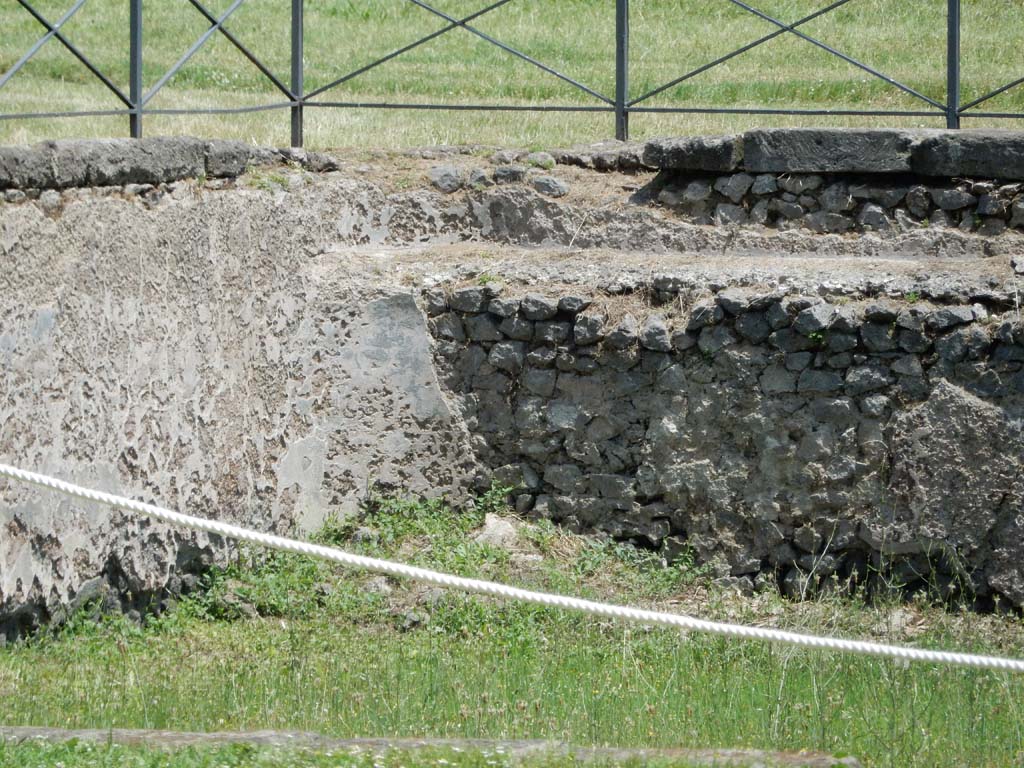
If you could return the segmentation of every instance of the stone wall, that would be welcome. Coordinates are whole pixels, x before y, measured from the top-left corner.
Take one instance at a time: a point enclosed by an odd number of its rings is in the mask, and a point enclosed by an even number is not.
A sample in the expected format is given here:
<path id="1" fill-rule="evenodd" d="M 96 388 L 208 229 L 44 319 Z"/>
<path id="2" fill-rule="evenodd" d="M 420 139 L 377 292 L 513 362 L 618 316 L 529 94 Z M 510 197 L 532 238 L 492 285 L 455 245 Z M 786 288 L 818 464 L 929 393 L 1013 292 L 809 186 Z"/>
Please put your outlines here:
<path id="1" fill-rule="evenodd" d="M 661 170 L 650 190 L 659 203 L 694 223 L 726 225 L 750 224 L 782 229 L 804 228 L 819 233 L 875 232 L 880 233 L 909 232 L 923 228 L 958 229 L 992 238 L 1010 228 L 1024 229 L 1024 134 L 998 131 L 895 131 L 820 129 L 754 131 L 738 136 L 654 140 L 645 146 L 643 162 Z"/>
<path id="2" fill-rule="evenodd" d="M 556 201 L 518 182 L 440 193 L 423 167 L 421 188 L 395 187 L 318 156 L 188 139 L 152 139 L 139 142 L 63 142 L 0 151 L 0 410 L 0 456 L 4 461 L 115 493 L 271 530 L 309 530 L 329 515 L 350 513 L 372 486 L 459 497 L 495 476 L 515 487 L 519 510 L 658 547 L 670 558 L 690 549 L 721 578 L 740 587 L 777 578 L 793 592 L 808 573 L 853 575 L 891 555 L 903 581 L 940 583 L 990 602 L 995 594 L 1022 606 L 1021 332 L 1018 318 L 1024 237 L 1010 230 L 996 237 L 930 227 L 884 236 L 690 225 L 617 194 L 618 206 L 574 190 Z M 156 607 L 229 553 L 226 543 L 10 484 L 0 484 L 0 643 L 96 598 L 131 612 Z M 557 154 L 560 161 L 637 171 L 637 147 L 604 148 L 594 155 Z M 697 173 L 797 178 L 843 171 L 735 167 Z M 687 146 L 728 147 L 728 162 L 739 162 L 736 140 L 703 139 Z M 495 281 L 544 287 L 550 298 L 495 288 Z M 278 163 L 272 174 L 235 177 L 251 164 Z M 603 177 L 572 177 L 580 188 Z"/>
<path id="3" fill-rule="evenodd" d="M 249 168 L 289 162 L 316 172 L 336 169 L 336 163 L 327 156 L 298 149 L 273 149 L 257 147 L 239 141 L 205 140 L 188 137 L 154 137 L 140 140 L 72 140 L 45 142 L 32 146 L 0 146 L 0 187 L 7 202 L 19 202 L 25 199 L 38 197 L 41 191 L 140 184 L 156 185 L 200 177 L 217 178 L 232 178 L 242 175 Z"/>
<path id="4" fill-rule="evenodd" d="M 987 181 L 940 181 L 924 184 L 916 177 L 886 175 L 874 178 L 846 175 L 794 174 L 758 174 L 706 175 L 690 173 L 665 173 L 656 183 L 657 202 L 696 224 L 736 225 L 753 224 L 786 230 L 804 228 L 819 233 L 877 232 L 910 232 L 925 227 L 953 229 L 993 238 L 1009 228 L 1024 229 L 1024 184 Z"/>
<path id="5" fill-rule="evenodd" d="M 549 296 L 500 292 L 487 285 L 424 294 L 444 385 L 456 394 L 479 456 L 516 494 L 516 509 L 579 529 L 595 529 L 662 551 L 669 560 L 690 551 L 726 582 L 748 589 L 757 581 L 778 579 L 789 593 L 828 577 L 862 579 L 885 561 L 897 581 L 913 588 L 937 585 L 946 597 L 966 593 L 989 601 L 995 594 L 1024 605 L 1024 323 L 1004 306 L 927 304 L 910 299 L 877 301 L 787 294 L 782 290 L 728 289 L 695 300 L 691 286 L 666 278 L 647 286 L 647 294 L 614 297 L 576 292 Z"/>

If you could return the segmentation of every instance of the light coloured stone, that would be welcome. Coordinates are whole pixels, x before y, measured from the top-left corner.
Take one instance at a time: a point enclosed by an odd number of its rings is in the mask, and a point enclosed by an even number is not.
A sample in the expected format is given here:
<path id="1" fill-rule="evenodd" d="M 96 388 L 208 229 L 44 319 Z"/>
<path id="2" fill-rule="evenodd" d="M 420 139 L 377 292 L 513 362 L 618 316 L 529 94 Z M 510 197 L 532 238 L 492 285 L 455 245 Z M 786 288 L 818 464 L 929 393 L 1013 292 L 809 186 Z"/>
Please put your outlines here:
<path id="1" fill-rule="evenodd" d="M 504 550 L 513 550 L 519 545 L 520 538 L 515 526 L 507 519 L 488 513 L 485 517 L 484 524 L 480 531 L 475 534 L 474 540 L 478 543 Z"/>

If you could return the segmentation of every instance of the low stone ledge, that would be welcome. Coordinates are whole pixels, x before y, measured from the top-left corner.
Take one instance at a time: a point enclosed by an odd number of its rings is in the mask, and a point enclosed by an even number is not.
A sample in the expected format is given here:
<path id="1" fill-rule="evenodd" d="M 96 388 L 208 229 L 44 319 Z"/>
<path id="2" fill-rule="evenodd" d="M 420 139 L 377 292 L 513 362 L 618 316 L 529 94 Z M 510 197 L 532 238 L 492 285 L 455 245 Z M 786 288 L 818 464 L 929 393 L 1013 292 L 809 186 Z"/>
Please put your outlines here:
<path id="1" fill-rule="evenodd" d="M 997 178 L 1011 180 L 1024 180 L 1024 132 L 997 130 L 972 130 L 968 131 L 945 131 L 923 137 L 913 150 L 912 167 L 915 173 L 926 176 L 949 177 Z"/>
<path id="2" fill-rule="evenodd" d="M 645 165 L 655 168 L 668 168 L 680 170 L 700 170 L 720 172 L 728 172 L 738 169 L 743 161 L 744 146 L 742 136 L 696 136 L 656 140 L 648 143 L 644 148 L 643 161 Z"/>
<path id="3" fill-rule="evenodd" d="M 29 147 L 0 147 L 0 188 L 20 188 L 59 189 L 88 186 L 110 186 L 131 183 L 157 183 L 202 175 L 205 171 L 203 142 L 188 138 L 154 138 L 136 142 L 127 140 L 65 141 L 47 142 Z"/>
<path id="4" fill-rule="evenodd" d="M 874 176 L 910 176 L 951 179 L 965 178 L 1007 181 L 1024 180 L 1024 131 L 969 131 L 844 129 L 763 129 L 739 135 L 662 138 L 642 144 L 626 142 L 604 142 L 570 150 L 553 150 L 549 155 L 552 161 L 607 171 L 659 170 L 700 173 L 795 173 Z M 255 147 L 242 142 L 181 137 L 156 137 L 138 140 L 122 139 L 51 141 L 29 146 L 0 147 L 0 190 L 58 189 L 168 183 L 194 177 L 227 178 L 242 175 L 250 167 L 292 162 L 314 172 L 335 170 L 338 164 L 329 156 L 302 150 Z M 504 152 L 500 155 L 520 156 L 526 153 Z"/>
<path id="5" fill-rule="evenodd" d="M 188 137 L 155 137 L 137 140 L 125 139 L 49 141 L 30 146 L 0 147 L 0 189 L 66 189 L 84 187 L 121 186 L 127 184 L 159 184 L 199 177 L 237 177 L 251 167 L 293 162 L 314 171 L 333 170 L 336 166 L 328 156 L 294 149 L 277 150 L 253 146 L 238 141 L 216 140 L 209 141 Z"/>
<path id="6" fill-rule="evenodd" d="M 911 171 L 911 151 L 919 139 L 918 133 L 905 131 L 861 129 L 768 129 L 751 131 L 743 135 L 743 165 L 746 170 L 757 173 L 776 172 L 860 173 L 901 173 Z"/>
<path id="7" fill-rule="evenodd" d="M 1024 131 L 976 130 L 964 131 L 819 128 L 750 130 L 741 136 L 664 138 L 652 140 L 645 146 L 643 158 L 646 165 L 662 170 L 719 172 L 736 170 L 757 173 L 903 174 L 937 178 L 969 177 L 1010 181 L 1024 180 Z"/>

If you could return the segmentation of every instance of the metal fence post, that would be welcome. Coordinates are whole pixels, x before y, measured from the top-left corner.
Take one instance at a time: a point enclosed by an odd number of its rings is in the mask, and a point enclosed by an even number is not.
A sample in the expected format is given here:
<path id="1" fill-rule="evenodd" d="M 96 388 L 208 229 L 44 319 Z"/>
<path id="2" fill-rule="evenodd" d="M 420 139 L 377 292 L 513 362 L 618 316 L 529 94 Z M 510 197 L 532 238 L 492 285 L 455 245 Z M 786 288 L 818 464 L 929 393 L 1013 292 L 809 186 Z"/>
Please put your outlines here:
<path id="1" fill-rule="evenodd" d="M 629 113 L 627 104 L 629 89 L 629 0 L 616 0 L 616 82 L 615 105 L 615 128 L 616 138 L 620 140 L 628 140 L 629 134 Z"/>
<path id="2" fill-rule="evenodd" d="M 947 128 L 952 129 L 960 129 L 960 115 L 959 111 L 961 99 L 960 87 L 961 83 L 961 60 L 960 56 L 961 40 L 961 0 L 948 0 L 947 25 L 947 104 L 946 108 Z"/>
<path id="3" fill-rule="evenodd" d="M 142 13 L 142 0 L 130 0 L 130 20 L 129 83 L 129 99 L 131 103 L 130 116 L 130 134 L 132 138 L 142 138 L 142 133 L 143 86 L 142 67 L 142 36 L 143 32 Z"/>
<path id="4" fill-rule="evenodd" d="M 291 107 L 291 146 L 300 149 L 303 145 L 304 133 L 303 118 L 304 68 L 303 64 L 304 38 L 304 0 L 292 0 L 291 53 L 291 89 L 298 102 Z"/>

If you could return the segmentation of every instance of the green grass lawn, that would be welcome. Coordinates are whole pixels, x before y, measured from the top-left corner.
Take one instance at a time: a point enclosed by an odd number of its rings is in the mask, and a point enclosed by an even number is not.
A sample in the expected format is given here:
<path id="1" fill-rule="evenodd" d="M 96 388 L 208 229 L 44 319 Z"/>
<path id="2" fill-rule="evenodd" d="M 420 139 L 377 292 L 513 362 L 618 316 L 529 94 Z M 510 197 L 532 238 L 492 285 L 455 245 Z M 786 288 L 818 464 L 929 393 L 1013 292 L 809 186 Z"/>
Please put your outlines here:
<path id="1" fill-rule="evenodd" d="M 493 748 L 469 747 L 441 747 L 409 749 L 365 749 L 355 754 L 339 750 L 266 748 L 243 745 L 186 748 L 172 751 L 155 748 L 83 743 L 61 745 L 31 744 L 7 748 L 0 742 L 0 765 L 4 768 L 36 768 L 41 765 L 69 768 L 211 768 L 560 768 L 579 765 L 591 768 L 609 768 L 627 766 L 651 768 L 708 768 L 707 759 L 696 761 L 682 757 L 658 756 L 624 758 L 587 755 L 585 760 L 551 751 L 547 754 L 514 754 L 496 744 Z M 746 764 L 772 768 L 778 763 L 767 763 L 751 758 Z M 725 765 L 738 765 L 731 761 Z"/>
<path id="2" fill-rule="evenodd" d="M 643 103 L 647 106 L 916 110 L 927 105 L 792 35 L 785 35 Z M 600 105 L 599 101 L 462 30 L 454 30 L 330 91 L 321 98 L 337 101 Z M 309 109 L 306 144 L 319 147 L 365 146 L 396 147 L 437 143 L 472 143 L 549 146 L 606 138 L 614 131 L 611 114 L 542 114 Z M 799 28 L 940 102 L 945 100 L 946 0 L 853 0 L 839 9 Z M 726 0 L 632 0 L 631 97 L 636 97 L 777 28 Z M 514 46 L 605 95 L 614 93 L 614 3 L 609 0 L 515 0 L 473 22 L 480 30 Z M 306 90 L 312 90 L 446 25 L 445 21 L 405 0 L 306 0 Z M 963 0 L 963 95 L 966 102 L 1024 75 L 1023 38 L 1018 0 Z M 149 104 L 154 108 L 242 106 L 282 101 L 282 95 L 219 34 Z M 119 102 L 52 39 L 0 93 L 0 113 L 119 107 Z M 65 28 L 66 35 L 117 83 L 127 88 L 127 1 L 89 0 Z M 186 0 L 163 0 L 145 3 L 145 84 L 152 87 L 209 24 Z M 829 118 L 637 114 L 631 118 L 634 138 L 669 133 L 707 132 L 776 124 L 945 125 L 941 118 Z M 289 3 L 285 0 L 246 0 L 226 25 L 284 81 L 289 77 Z M 197 133 L 284 145 L 289 140 L 287 111 L 240 116 L 153 116 L 147 119 L 147 133 Z M 66 136 L 125 135 L 125 118 L 78 118 L 60 120 L 0 121 L 0 141 L 10 143 Z M 0 72 L 7 70 L 42 33 L 42 27 L 13 0 L 0 4 Z M 763 0 L 755 6 L 787 23 L 823 7 L 823 0 Z M 433 6 L 457 19 L 479 9 L 484 0 L 435 0 Z M 1024 111 L 1024 87 L 994 98 L 987 106 L 991 111 Z M 33 0 L 43 14 L 55 21 L 69 6 L 68 0 Z M 208 0 L 210 11 L 218 16 L 230 6 L 229 0 Z M 1019 120 L 997 123 L 1019 128 Z M 978 119 L 969 125 L 998 124 Z"/>
<path id="3" fill-rule="evenodd" d="M 434 591 L 410 583 L 384 582 L 293 556 L 246 551 L 227 572 L 211 574 L 205 588 L 141 630 L 115 617 L 96 622 L 83 613 L 58 634 L 0 650 L 0 724 L 79 728 L 153 728 L 191 731 L 304 730 L 339 737 L 366 736 L 559 740 L 581 746 L 801 749 L 856 755 L 871 766 L 1012 765 L 1024 760 L 1024 676 L 854 657 L 611 623 L 527 606 Z M 1024 628 L 1019 618 L 969 615 L 921 603 L 868 605 L 856 598 L 835 596 L 797 605 L 769 592 L 747 599 L 706 588 L 701 570 L 682 565 L 665 568 L 655 557 L 621 545 L 572 536 L 547 525 L 525 526 L 518 554 L 477 542 L 469 535 L 486 509 L 500 507 L 493 495 L 474 512 L 456 513 L 439 503 L 388 502 L 372 508 L 362 522 L 377 534 L 353 536 L 353 526 L 334 526 L 318 537 L 350 549 L 475 576 L 734 621 L 931 647 L 1023 656 Z M 35 765 L 21 747 L 7 747 L 0 764 Z"/>

